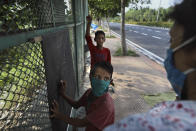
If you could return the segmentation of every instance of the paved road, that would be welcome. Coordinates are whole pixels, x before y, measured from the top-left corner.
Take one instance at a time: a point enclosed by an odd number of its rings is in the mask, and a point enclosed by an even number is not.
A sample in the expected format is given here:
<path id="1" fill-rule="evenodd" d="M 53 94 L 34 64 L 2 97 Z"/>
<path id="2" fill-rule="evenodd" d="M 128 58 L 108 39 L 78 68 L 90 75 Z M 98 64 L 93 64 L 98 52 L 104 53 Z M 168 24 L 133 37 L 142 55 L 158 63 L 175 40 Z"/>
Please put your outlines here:
<path id="1" fill-rule="evenodd" d="M 126 38 L 153 53 L 164 59 L 165 59 L 166 55 L 166 51 L 169 47 L 170 43 L 169 42 L 170 37 L 169 34 L 169 30 L 167 29 L 158 28 L 154 27 L 150 27 L 135 25 L 127 25 L 125 26 L 126 34 Z M 118 23 L 110 23 L 110 26 L 112 30 L 119 34 L 120 34 L 120 24 Z"/>

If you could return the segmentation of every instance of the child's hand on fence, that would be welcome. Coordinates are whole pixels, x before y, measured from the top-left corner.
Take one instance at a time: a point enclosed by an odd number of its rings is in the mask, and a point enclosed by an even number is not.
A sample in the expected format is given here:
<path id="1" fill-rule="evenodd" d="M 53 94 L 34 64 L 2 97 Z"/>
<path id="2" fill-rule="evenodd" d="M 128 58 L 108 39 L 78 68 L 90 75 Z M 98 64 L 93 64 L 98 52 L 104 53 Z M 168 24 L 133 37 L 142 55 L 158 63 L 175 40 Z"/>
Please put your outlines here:
<path id="1" fill-rule="evenodd" d="M 87 17 L 86 15 L 86 19 L 88 23 L 91 23 L 92 22 L 92 18 L 89 14 Z"/>
<path id="2" fill-rule="evenodd" d="M 61 96 L 64 96 L 65 94 L 66 86 L 66 82 L 62 80 L 60 82 L 59 92 Z"/>
<path id="3" fill-rule="evenodd" d="M 62 115 L 59 111 L 59 107 L 58 103 L 54 100 L 54 102 L 52 104 L 53 108 L 52 106 L 51 110 L 53 113 L 54 114 L 50 115 L 50 119 L 51 118 L 61 119 Z"/>

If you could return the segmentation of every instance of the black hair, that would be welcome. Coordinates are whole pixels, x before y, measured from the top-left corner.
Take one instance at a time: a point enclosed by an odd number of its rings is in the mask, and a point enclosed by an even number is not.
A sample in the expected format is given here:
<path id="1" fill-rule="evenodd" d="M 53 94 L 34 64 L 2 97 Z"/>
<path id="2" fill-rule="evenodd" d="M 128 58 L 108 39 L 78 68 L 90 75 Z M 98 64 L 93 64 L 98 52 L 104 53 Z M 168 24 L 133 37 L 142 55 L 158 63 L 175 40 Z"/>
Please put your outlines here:
<path id="1" fill-rule="evenodd" d="M 111 74 L 111 79 L 112 77 L 113 71 L 113 67 L 109 62 L 101 61 L 103 62 L 98 62 L 94 65 L 92 69 L 91 68 L 90 77 L 92 77 L 95 73 L 96 69 L 99 67 L 105 70 L 109 73 Z"/>
<path id="2" fill-rule="evenodd" d="M 184 0 L 183 2 L 175 6 L 173 11 L 169 14 L 169 17 L 172 19 L 177 23 L 183 26 L 184 28 L 183 41 L 185 41 L 192 37 L 196 35 L 196 7 L 195 9 L 196 5 L 196 0 Z M 194 43 L 196 42 L 194 41 L 190 44 L 185 47 L 185 50 L 189 51 L 190 50 L 195 48 L 196 46 L 196 44 L 192 44 Z"/>
<path id="3" fill-rule="evenodd" d="M 99 30 L 95 32 L 95 38 L 99 35 L 101 34 L 104 35 L 105 38 L 105 34 L 104 31 L 100 30 Z"/>

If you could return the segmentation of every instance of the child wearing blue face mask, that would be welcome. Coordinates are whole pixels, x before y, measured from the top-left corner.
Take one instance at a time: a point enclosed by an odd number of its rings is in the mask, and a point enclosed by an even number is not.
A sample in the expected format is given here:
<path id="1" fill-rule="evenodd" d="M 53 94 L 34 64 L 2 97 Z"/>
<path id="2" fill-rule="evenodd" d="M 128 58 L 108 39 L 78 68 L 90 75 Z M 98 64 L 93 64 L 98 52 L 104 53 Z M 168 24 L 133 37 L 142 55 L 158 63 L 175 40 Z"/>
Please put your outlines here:
<path id="1" fill-rule="evenodd" d="M 149 111 L 145 113 L 133 115 L 129 116 L 118 122 L 106 128 L 105 131 L 196 131 L 196 16 L 196 0 L 185 0 L 180 4 L 175 6 L 173 11 L 170 16 L 175 22 L 173 26 L 170 31 L 171 41 L 171 46 L 167 53 L 167 57 L 164 63 L 164 65 L 168 75 L 168 79 L 170 82 L 174 90 L 178 94 L 179 100 L 177 101 L 163 102 L 157 105 Z"/>
<path id="2" fill-rule="evenodd" d="M 65 90 L 66 86 L 65 87 L 65 82 L 61 81 L 61 85 L 62 84 L 60 93 L 63 98 L 72 106 L 77 109 L 78 108 L 82 106 L 84 106 L 87 112 L 86 117 L 82 119 L 72 118 L 62 115 L 58 110 L 58 104 L 56 101 L 53 103 L 53 107 L 51 110 L 53 113 L 50 118 L 54 118 L 62 120 L 65 122 L 74 126 L 81 127 L 86 127 L 86 131 L 100 131 L 104 129 L 107 126 L 114 123 L 114 103 L 112 97 L 109 95 L 108 90 L 112 77 L 113 72 L 113 68 L 111 64 L 107 62 L 100 62 L 95 64 L 92 70 L 90 75 L 91 83 L 91 89 L 88 89 L 78 101 L 75 101 L 70 98 L 65 94 Z"/>

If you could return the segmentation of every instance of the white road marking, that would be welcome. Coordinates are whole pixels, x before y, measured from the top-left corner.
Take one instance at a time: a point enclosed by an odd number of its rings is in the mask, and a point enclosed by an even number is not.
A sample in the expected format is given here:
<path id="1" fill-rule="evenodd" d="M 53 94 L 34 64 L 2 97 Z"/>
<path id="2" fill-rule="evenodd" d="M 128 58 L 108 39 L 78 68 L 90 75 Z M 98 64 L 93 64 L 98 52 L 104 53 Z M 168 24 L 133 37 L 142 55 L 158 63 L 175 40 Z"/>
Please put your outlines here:
<path id="1" fill-rule="evenodd" d="M 159 33 L 161 32 L 159 31 L 154 31 Z"/>
<path id="2" fill-rule="evenodd" d="M 164 59 L 147 50 L 144 48 L 143 48 L 135 43 L 127 39 L 125 40 L 129 43 L 127 44 L 130 45 L 137 50 L 138 50 L 143 53 L 143 54 L 148 56 L 149 58 L 154 60 L 158 63 L 162 65 L 163 65 Z M 119 38 L 122 38 L 120 37 L 122 36 L 117 33 L 113 31 L 111 31 L 113 34 Z"/>
<path id="3" fill-rule="evenodd" d="M 156 36 L 152 36 L 152 37 L 157 39 L 161 39 L 161 38 Z"/>
<path id="4" fill-rule="evenodd" d="M 140 34 L 147 36 L 147 34 L 143 33 Z"/>
<path id="5" fill-rule="evenodd" d="M 138 33 L 138 31 L 135 31 L 133 32 Z"/>

